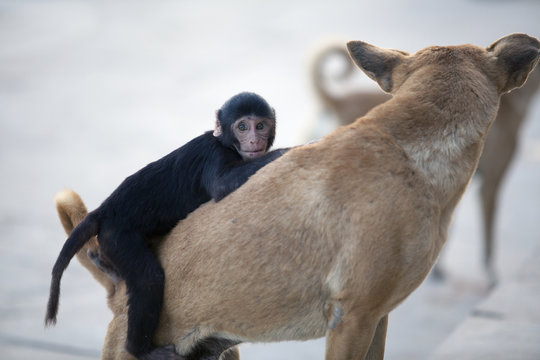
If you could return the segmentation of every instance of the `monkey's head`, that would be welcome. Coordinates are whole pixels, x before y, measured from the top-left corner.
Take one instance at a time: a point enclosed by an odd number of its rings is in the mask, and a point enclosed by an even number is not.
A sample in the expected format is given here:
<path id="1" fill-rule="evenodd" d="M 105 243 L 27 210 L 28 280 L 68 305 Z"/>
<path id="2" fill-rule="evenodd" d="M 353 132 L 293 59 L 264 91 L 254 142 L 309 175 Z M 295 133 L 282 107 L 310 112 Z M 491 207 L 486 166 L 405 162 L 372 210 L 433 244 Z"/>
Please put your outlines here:
<path id="1" fill-rule="evenodd" d="M 253 159 L 263 155 L 267 152 L 272 145 L 275 137 L 276 121 L 275 111 L 262 97 L 254 93 L 248 92 L 243 92 L 230 98 L 216 113 L 216 128 L 214 134 L 224 146 L 235 149 L 241 155 L 244 160 Z"/>

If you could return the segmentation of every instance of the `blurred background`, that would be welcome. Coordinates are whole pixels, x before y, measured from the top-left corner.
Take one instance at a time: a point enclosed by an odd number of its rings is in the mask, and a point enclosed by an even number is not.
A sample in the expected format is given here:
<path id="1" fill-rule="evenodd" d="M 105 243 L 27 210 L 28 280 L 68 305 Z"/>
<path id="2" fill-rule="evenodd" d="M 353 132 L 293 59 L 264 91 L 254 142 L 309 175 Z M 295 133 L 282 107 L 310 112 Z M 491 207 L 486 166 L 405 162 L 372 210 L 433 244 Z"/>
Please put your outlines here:
<path id="1" fill-rule="evenodd" d="M 214 113 L 230 96 L 245 90 L 259 93 L 277 110 L 278 126 L 275 147 L 298 145 L 323 135 L 339 124 L 336 114 L 324 107 L 314 88 L 313 61 L 328 44 L 343 44 L 349 40 L 361 40 L 380 46 L 413 52 L 430 45 L 453 45 L 469 43 L 485 46 L 510 33 L 522 32 L 539 37 L 540 0 L 364 1 L 337 0 L 333 1 L 217 1 L 0 0 L 0 354 L 2 359 L 97 359 L 111 314 L 106 305 L 105 292 L 75 260 L 64 274 L 58 326 L 44 330 L 43 322 L 52 266 L 65 238 L 53 204 L 54 194 L 66 186 L 77 191 L 90 209 L 96 208 L 125 177 L 214 126 Z M 442 282 L 430 278 L 390 315 L 387 343 L 387 359 L 429 359 L 436 350 L 490 293 L 489 280 L 482 265 L 482 229 L 477 180 L 473 180 L 456 214 L 450 237 L 441 257 Z M 500 187 L 495 230 L 495 266 L 499 279 L 499 287 L 512 280 L 524 262 L 540 253 L 540 99 L 537 93 L 532 99 L 517 138 L 517 151 Z M 241 345 L 242 359 L 324 359 L 324 338 L 315 341 Z M 367 77 L 359 74 L 352 83 L 335 81 L 330 87 L 340 96 L 355 89 L 379 91 Z M 330 63 L 327 70 L 339 73 L 341 64 Z M 540 339 L 540 330 L 532 338 Z"/>

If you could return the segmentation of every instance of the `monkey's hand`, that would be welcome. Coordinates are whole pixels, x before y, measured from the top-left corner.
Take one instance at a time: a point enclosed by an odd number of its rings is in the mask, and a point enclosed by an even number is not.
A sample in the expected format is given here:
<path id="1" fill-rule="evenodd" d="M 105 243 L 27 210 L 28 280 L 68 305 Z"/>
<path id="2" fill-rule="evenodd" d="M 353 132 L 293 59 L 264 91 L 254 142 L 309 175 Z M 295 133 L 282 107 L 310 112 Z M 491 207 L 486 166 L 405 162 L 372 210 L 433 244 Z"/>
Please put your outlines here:
<path id="1" fill-rule="evenodd" d="M 217 202 L 219 201 L 245 183 L 251 175 L 255 173 L 264 166 L 280 157 L 290 149 L 287 148 L 285 149 L 280 149 L 269 152 L 255 159 L 248 161 L 242 161 L 232 168 L 225 174 L 214 179 L 212 188 L 210 192 L 213 199 Z"/>

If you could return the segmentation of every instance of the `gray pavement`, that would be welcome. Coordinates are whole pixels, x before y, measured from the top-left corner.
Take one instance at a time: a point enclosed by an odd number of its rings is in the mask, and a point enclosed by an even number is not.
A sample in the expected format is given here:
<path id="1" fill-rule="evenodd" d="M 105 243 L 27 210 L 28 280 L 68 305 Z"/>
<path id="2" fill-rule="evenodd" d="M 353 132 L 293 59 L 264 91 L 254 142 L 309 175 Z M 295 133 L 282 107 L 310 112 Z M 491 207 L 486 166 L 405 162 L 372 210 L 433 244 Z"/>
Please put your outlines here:
<path id="1" fill-rule="evenodd" d="M 124 177 L 213 126 L 214 111 L 230 96 L 242 90 L 255 91 L 266 97 L 278 113 L 277 147 L 302 144 L 314 127 L 320 127 L 318 108 L 310 83 L 308 66 L 314 49 L 324 38 L 356 39 L 413 52 L 428 45 L 471 43 L 486 45 L 511 32 L 524 32 L 539 37 L 538 16 L 540 12 L 539 1 L 335 1 L 329 2 L 298 1 L 180 1 L 0 0 L 0 359 L 97 359 L 110 315 L 103 290 L 75 260 L 63 278 L 60 312 L 56 328 L 44 329 L 43 322 L 51 267 L 65 238 L 51 199 L 64 186 L 79 191 L 89 208 L 95 208 Z M 390 315 L 386 359 L 457 359 L 456 347 L 475 359 L 469 336 L 477 336 L 480 349 L 505 354 L 505 338 L 523 346 L 503 358 L 538 359 L 540 339 L 539 315 L 538 268 L 529 265 L 540 243 L 540 101 L 539 95 L 521 134 L 519 149 L 501 193 L 497 227 L 497 267 L 502 283 L 490 293 L 480 263 L 481 240 L 477 186 L 474 180 L 457 212 L 450 239 L 441 258 L 448 279 L 441 283 L 429 279 Z M 241 347 L 242 359 L 324 359 L 324 339 L 300 343 L 246 344 Z M 500 334 L 505 329 L 514 329 L 511 337 Z M 361 86 L 373 86 L 369 80 L 362 79 Z M 490 328 L 491 321 L 503 324 Z M 514 353 L 524 348 L 530 353 Z"/>
<path id="2" fill-rule="evenodd" d="M 518 272 L 504 282 L 476 306 L 468 318 L 458 325 L 450 335 L 437 349 L 431 357 L 432 360 L 451 360 L 455 359 L 468 360 L 486 359 L 493 360 L 506 360 L 510 359 L 523 360 L 527 359 L 535 360 L 540 358 L 540 313 L 539 309 L 540 291 L 540 263 L 537 259 L 540 255 L 540 245 L 528 258 Z"/>

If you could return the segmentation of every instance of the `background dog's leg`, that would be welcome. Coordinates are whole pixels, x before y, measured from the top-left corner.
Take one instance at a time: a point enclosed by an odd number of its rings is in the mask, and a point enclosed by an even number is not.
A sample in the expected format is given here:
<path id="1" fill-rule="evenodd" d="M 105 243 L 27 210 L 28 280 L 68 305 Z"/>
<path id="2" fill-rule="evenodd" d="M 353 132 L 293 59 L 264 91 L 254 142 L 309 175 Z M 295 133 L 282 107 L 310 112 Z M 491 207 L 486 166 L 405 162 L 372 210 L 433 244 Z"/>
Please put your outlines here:
<path id="1" fill-rule="evenodd" d="M 376 329 L 375 334 L 372 341 L 368 352 L 364 360 L 382 360 L 384 357 L 385 345 L 386 337 L 388 322 L 388 315 L 385 315 L 379 322 Z"/>
<path id="2" fill-rule="evenodd" d="M 480 192 L 482 204 L 482 211 L 484 219 L 484 263 L 488 278 L 491 286 L 495 285 L 497 280 L 493 262 L 494 234 L 494 223 L 498 192 L 507 168 L 511 161 L 516 148 L 517 134 L 518 127 L 511 123 L 520 119 L 508 102 L 508 105 L 500 108 L 499 114 L 498 123 L 493 126 L 485 144 L 483 154 L 479 164 L 479 174 L 481 178 L 481 187 Z M 508 99 L 502 98 L 502 103 Z"/>

